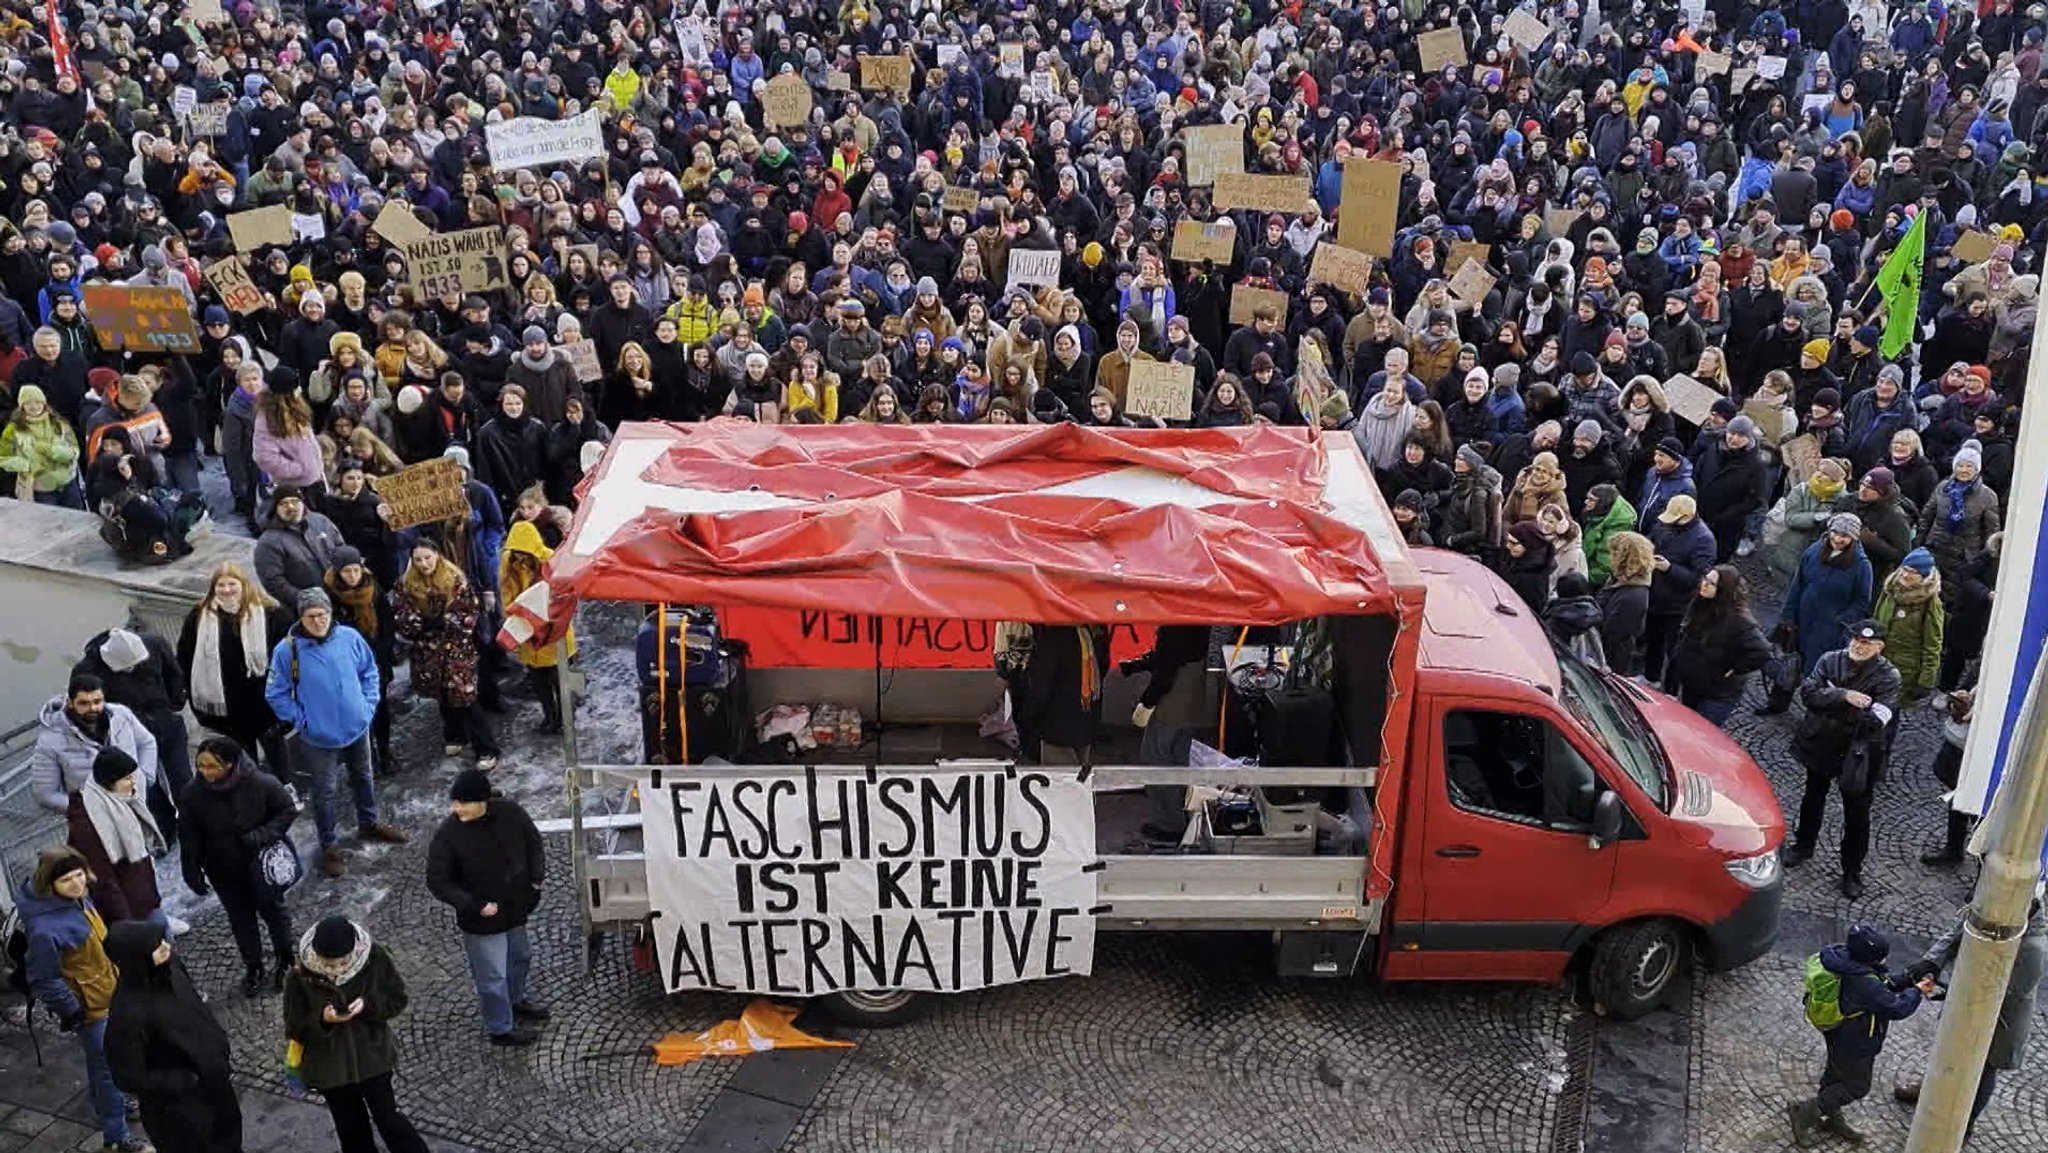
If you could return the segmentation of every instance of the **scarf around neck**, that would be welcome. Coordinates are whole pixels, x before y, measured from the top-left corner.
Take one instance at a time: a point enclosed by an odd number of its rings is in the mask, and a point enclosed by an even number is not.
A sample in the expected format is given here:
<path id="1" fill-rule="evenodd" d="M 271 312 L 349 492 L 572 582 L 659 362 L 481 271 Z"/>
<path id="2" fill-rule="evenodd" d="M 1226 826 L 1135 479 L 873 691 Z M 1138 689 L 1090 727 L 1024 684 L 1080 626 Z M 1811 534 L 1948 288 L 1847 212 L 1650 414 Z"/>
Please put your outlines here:
<path id="1" fill-rule="evenodd" d="M 87 780 L 79 791 L 85 813 L 109 858 L 113 863 L 150 862 L 155 853 L 165 848 L 165 841 L 139 790 L 130 794 L 116 793 L 98 784 L 97 780 Z"/>
<path id="2" fill-rule="evenodd" d="M 225 682 L 227 670 L 221 666 L 221 632 L 228 628 L 236 629 L 243 652 L 243 677 L 253 678 L 267 675 L 269 652 L 267 616 L 260 606 L 245 601 L 239 616 L 213 608 L 196 632 L 190 691 L 193 703 L 199 711 L 218 716 L 227 709 Z"/>

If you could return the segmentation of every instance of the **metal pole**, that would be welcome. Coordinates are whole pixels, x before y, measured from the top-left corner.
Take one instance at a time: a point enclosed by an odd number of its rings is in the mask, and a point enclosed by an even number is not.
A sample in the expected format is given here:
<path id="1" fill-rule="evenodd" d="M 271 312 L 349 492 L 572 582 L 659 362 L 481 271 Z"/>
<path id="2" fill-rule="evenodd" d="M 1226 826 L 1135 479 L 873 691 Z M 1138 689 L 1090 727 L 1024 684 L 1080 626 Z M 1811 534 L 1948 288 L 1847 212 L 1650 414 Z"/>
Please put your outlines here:
<path id="1" fill-rule="evenodd" d="M 591 935 L 590 908 L 586 891 L 587 881 L 582 793 L 576 722 L 576 702 L 583 675 L 571 667 L 570 633 L 566 632 L 556 646 L 558 691 L 562 721 L 561 742 L 565 766 L 566 800 L 570 818 L 570 851 L 573 879 L 582 928 L 581 938 L 585 947 L 579 950 L 583 976 L 588 977 L 591 971 L 590 939 Z"/>
<path id="2" fill-rule="evenodd" d="M 2048 651 L 2035 666 L 2016 725 L 2014 755 L 1990 812 L 1990 845 L 1967 918 L 1960 953 L 1951 976 L 1949 993 L 1909 1136 L 1907 1153 L 1958 1153 L 1965 1138 L 1972 1103 L 2022 939 L 2040 871 L 2044 837 L 2048 837 L 2048 710 L 2043 694 L 2048 674 Z M 1980 716 L 1978 723 L 1996 724 L 1996 718 Z"/>

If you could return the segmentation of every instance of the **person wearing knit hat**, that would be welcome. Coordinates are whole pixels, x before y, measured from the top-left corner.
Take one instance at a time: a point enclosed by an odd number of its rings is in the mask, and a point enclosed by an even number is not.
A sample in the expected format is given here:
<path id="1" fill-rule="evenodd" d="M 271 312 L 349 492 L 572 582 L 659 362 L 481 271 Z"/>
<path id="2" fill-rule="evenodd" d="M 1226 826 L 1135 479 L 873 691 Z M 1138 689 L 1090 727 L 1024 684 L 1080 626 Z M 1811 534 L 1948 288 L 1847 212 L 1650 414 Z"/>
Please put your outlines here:
<path id="1" fill-rule="evenodd" d="M 295 965 L 286 972 L 282 1013 L 285 1036 L 300 1046 L 299 1078 L 324 1099 L 345 1149 L 370 1149 L 379 1135 L 391 1153 L 424 1153 L 428 1146 L 394 1099 L 392 1083 L 400 1055 L 391 1024 L 410 1001 L 404 977 L 387 949 L 360 924 L 340 913 L 323 919 L 300 938 Z"/>
<path id="2" fill-rule="evenodd" d="M 1801 366 L 1810 371 L 1823 365 L 1827 362 L 1831 349 L 1831 343 L 1826 338 L 1817 338 L 1805 342 L 1801 347 L 1801 356 L 1812 363 Z"/>
<path id="3" fill-rule="evenodd" d="M 519 1047 L 534 1044 L 539 1036 L 530 1024 L 548 1020 L 549 1011 L 529 999 L 527 984 L 532 961 L 527 921 L 539 903 L 545 877 L 546 847 L 528 814 L 515 800 L 497 795 L 487 774 L 475 768 L 458 773 L 450 788 L 450 811 L 433 834 L 428 853 L 427 882 L 430 893 L 453 909 L 489 1039 L 495 1045 Z"/>
<path id="4" fill-rule="evenodd" d="M 168 918 L 158 916 L 161 903 L 153 859 L 167 851 L 167 838 L 146 803 L 140 769 L 134 757 L 116 747 L 108 747 L 94 757 L 90 779 L 71 795 L 67 812 L 68 844 L 86 858 L 92 869 L 92 899 L 106 923 L 150 919 L 167 925 L 175 936 L 190 928 L 180 921 L 171 926 Z"/>

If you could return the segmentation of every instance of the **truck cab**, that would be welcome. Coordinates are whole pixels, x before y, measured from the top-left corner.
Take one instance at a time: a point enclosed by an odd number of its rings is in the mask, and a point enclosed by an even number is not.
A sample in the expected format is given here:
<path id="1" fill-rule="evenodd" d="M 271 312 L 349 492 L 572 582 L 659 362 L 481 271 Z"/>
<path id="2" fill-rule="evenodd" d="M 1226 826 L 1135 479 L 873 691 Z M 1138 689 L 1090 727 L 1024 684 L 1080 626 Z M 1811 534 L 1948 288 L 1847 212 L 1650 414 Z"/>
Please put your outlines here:
<path id="1" fill-rule="evenodd" d="M 1535 617 L 1506 586 L 1474 561 L 1447 553 L 1417 551 L 1412 558 L 1429 585 L 1401 800 L 1403 825 L 1381 973 L 1390 979 L 1555 981 L 1581 958 L 1600 1002 L 1630 1016 L 1657 1002 L 1695 951 L 1715 970 L 1737 966 L 1767 951 L 1775 938 L 1780 891 L 1778 857 L 1785 824 L 1773 792 L 1748 756 L 1720 729 L 1669 697 L 1592 667 L 1552 647 Z"/>

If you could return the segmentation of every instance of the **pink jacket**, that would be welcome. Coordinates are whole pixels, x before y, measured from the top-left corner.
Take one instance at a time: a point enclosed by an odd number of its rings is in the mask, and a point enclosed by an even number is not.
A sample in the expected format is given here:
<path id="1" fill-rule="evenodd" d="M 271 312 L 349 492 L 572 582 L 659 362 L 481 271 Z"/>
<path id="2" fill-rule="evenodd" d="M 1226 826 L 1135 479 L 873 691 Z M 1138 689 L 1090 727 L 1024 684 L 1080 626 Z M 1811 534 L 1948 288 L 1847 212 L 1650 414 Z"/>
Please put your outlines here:
<path id="1" fill-rule="evenodd" d="M 276 485 L 289 484 L 305 488 L 323 483 L 325 475 L 323 459 L 317 440 L 310 430 L 295 437 L 283 438 L 271 431 L 267 422 L 260 415 L 254 420 L 253 447 L 254 464 Z"/>

